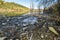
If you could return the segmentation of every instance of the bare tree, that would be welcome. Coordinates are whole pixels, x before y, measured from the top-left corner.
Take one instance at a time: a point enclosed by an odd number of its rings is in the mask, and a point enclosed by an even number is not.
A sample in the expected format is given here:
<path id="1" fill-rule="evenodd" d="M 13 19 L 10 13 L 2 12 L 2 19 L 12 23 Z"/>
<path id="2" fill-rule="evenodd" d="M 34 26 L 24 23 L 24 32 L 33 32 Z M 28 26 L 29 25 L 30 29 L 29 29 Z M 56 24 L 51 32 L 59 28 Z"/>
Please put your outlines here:
<path id="1" fill-rule="evenodd" d="M 34 7 L 34 5 L 33 0 L 30 0 L 30 13 L 33 13 Z"/>
<path id="2" fill-rule="evenodd" d="M 43 11 L 44 9 L 45 11 L 45 7 L 46 8 L 52 4 L 55 0 L 36 0 L 40 3 L 38 3 L 39 12 L 40 10 L 41 5 L 45 6 L 44 7 Z"/>
<path id="3" fill-rule="evenodd" d="M 60 0 L 58 0 L 58 11 L 60 17 Z"/>

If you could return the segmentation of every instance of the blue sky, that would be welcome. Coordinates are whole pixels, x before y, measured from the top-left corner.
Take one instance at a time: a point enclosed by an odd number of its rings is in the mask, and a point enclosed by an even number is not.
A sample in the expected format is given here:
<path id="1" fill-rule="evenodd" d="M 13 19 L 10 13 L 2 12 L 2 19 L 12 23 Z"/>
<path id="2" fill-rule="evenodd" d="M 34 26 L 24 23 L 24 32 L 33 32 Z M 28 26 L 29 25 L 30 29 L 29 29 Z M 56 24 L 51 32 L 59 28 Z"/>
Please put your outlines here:
<path id="1" fill-rule="evenodd" d="M 4 1 L 10 2 L 14 2 L 18 4 L 20 4 L 29 8 L 30 8 L 30 0 L 6 0 Z M 37 5 L 39 1 L 37 3 L 36 0 L 32 0 L 34 1 L 34 8 L 36 9 L 38 5 Z M 43 8 L 42 5 L 41 8 Z M 40 1 L 41 1 L 42 0 L 40 0 Z M 56 3 L 56 0 L 55 1 Z M 50 4 L 49 3 L 49 5 L 50 5 Z M 47 6 L 47 5 L 46 4 L 46 6 Z"/>

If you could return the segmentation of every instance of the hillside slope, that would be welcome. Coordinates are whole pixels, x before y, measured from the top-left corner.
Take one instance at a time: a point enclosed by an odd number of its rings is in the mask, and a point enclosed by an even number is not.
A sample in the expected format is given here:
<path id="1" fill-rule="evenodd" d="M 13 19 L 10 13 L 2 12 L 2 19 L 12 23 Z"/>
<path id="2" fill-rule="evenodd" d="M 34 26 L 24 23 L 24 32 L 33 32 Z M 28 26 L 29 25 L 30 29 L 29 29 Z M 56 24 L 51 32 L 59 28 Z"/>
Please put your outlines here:
<path id="1" fill-rule="evenodd" d="M 24 14 L 27 12 L 28 12 L 29 9 L 28 8 L 18 4 L 10 2 L 4 2 L 1 4 L 0 2 L 0 15 L 13 16 Z"/>

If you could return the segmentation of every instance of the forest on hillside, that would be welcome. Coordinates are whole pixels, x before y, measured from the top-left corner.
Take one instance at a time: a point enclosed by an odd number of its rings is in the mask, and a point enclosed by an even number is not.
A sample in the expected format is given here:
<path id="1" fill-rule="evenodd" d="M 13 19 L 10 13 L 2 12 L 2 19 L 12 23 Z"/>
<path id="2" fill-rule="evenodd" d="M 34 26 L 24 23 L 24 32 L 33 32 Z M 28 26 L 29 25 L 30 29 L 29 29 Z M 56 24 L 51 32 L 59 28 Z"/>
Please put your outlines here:
<path id="1" fill-rule="evenodd" d="M 26 7 L 22 5 L 12 2 L 6 2 L 2 0 L 0 0 L 0 15 L 7 16 L 19 16 L 27 13 L 28 11 L 29 13 L 29 9 Z M 3 10 L 3 11 L 2 12 L 2 10 Z"/>

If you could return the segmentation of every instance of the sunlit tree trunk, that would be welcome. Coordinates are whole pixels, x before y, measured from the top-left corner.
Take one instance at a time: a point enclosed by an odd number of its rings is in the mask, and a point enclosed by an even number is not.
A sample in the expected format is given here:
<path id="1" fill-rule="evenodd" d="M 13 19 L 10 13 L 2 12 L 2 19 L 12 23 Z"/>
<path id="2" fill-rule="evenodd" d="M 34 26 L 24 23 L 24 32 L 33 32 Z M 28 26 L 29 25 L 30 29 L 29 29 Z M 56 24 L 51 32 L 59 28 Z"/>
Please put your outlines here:
<path id="1" fill-rule="evenodd" d="M 39 15 L 40 13 L 40 1 L 38 5 Z"/>
<path id="2" fill-rule="evenodd" d="M 30 0 L 30 13 L 33 13 L 34 7 L 33 0 Z"/>

